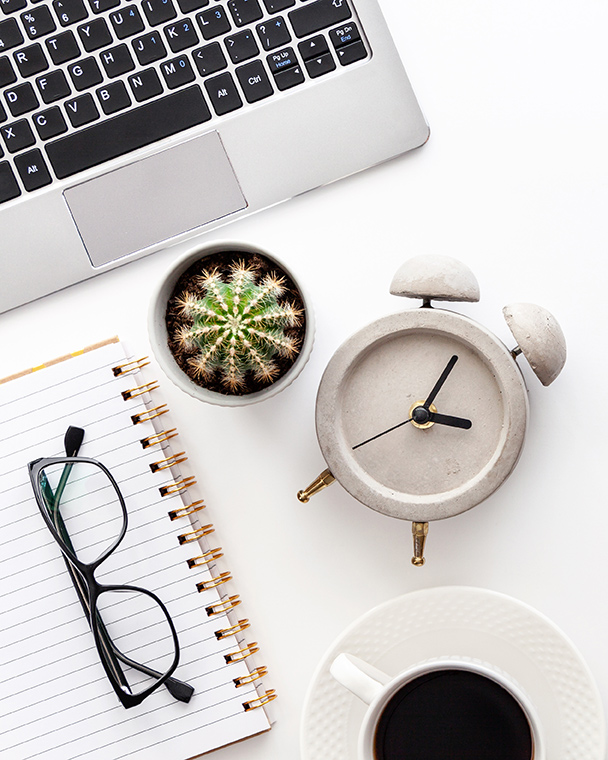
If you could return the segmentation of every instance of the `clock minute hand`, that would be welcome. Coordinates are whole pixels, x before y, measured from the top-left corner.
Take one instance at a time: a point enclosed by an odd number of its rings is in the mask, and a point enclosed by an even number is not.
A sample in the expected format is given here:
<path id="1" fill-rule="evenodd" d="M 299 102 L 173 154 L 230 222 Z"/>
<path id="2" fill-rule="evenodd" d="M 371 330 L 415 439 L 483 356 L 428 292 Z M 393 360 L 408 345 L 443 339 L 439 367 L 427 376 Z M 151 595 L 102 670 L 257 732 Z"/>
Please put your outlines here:
<path id="1" fill-rule="evenodd" d="M 440 414 L 435 412 L 429 412 L 429 420 L 438 424 L 443 425 L 464 429 L 469 429 L 472 427 L 472 423 L 469 419 Z"/>
<path id="2" fill-rule="evenodd" d="M 424 408 L 428 410 L 449 375 L 458 360 L 458 355 L 453 355 L 450 359 L 442 373 L 423 405 Z"/>

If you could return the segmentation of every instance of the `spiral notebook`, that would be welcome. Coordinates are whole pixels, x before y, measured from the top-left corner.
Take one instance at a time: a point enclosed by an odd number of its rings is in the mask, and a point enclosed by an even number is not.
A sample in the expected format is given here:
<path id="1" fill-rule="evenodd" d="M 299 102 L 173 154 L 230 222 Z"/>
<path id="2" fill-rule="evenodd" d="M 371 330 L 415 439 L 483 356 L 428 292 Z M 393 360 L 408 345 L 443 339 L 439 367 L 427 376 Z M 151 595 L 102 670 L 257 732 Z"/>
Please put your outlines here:
<path id="1" fill-rule="evenodd" d="M 234 581 L 226 568 L 203 502 L 197 495 L 194 476 L 179 473 L 186 455 L 173 445 L 177 430 L 163 426 L 167 407 L 155 399 L 156 385 L 140 375 L 145 361 L 128 355 L 118 339 L 114 339 L 0 382 L 0 756 L 5 760 L 77 760 L 145 760 L 185 760 L 270 729 L 266 705 L 276 696 L 262 684 L 267 669 L 258 662 L 258 645 L 247 639 L 249 621 L 239 614 L 240 597 L 234 591 Z M 69 425 L 84 428 L 85 438 L 79 455 L 99 460 L 112 471 L 127 504 L 128 528 L 124 540 L 97 572 L 99 582 L 140 585 L 154 592 L 166 605 L 177 630 L 181 655 L 175 677 L 195 687 L 190 703 L 178 702 L 161 686 L 140 705 L 126 710 L 117 699 L 102 668 L 91 633 L 57 545 L 43 521 L 33 495 L 26 464 L 40 457 L 64 456 L 63 437 Z"/>

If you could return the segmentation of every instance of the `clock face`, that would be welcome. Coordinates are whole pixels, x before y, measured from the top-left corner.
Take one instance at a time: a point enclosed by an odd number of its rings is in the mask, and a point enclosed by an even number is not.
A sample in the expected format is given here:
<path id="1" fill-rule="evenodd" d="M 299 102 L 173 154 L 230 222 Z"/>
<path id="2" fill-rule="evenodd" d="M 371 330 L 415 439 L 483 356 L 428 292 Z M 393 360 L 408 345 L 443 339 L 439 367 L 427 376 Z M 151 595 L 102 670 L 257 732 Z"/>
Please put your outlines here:
<path id="1" fill-rule="evenodd" d="M 332 474 L 354 497 L 378 511 L 419 522 L 438 519 L 462 512 L 483 500 L 501 484 L 515 465 L 523 443 L 527 414 L 527 396 L 521 374 L 510 352 L 492 334 L 466 317 L 447 311 L 424 308 L 380 319 L 355 335 L 338 350 L 323 376 L 317 401 L 317 428 L 320 444 Z"/>

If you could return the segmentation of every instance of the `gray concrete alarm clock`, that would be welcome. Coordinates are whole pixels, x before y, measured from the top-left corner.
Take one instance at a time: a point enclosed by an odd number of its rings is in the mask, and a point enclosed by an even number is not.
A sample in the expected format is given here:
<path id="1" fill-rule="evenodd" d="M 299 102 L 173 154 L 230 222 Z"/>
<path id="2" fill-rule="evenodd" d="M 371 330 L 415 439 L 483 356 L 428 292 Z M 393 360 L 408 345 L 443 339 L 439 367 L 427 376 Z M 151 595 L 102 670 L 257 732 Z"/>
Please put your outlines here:
<path id="1" fill-rule="evenodd" d="M 543 384 L 548 386 L 560 373 L 566 358 L 565 338 L 553 315 L 535 304 L 520 304 L 504 307 L 503 314 L 518 345 L 510 351 L 493 333 L 464 315 L 431 306 L 431 301 L 479 301 L 479 288 L 473 273 L 461 262 L 444 256 L 421 256 L 408 260 L 393 277 L 391 294 L 422 299 L 422 307 L 380 318 L 355 334 L 336 351 L 323 374 L 316 401 L 316 431 L 328 469 L 297 495 L 302 503 L 335 480 L 364 505 L 390 516 L 412 521 L 415 566 L 424 564 L 424 547 L 429 521 L 452 517 L 477 505 L 493 493 L 511 473 L 522 451 L 529 410 L 525 382 L 515 359 L 522 352 Z"/>

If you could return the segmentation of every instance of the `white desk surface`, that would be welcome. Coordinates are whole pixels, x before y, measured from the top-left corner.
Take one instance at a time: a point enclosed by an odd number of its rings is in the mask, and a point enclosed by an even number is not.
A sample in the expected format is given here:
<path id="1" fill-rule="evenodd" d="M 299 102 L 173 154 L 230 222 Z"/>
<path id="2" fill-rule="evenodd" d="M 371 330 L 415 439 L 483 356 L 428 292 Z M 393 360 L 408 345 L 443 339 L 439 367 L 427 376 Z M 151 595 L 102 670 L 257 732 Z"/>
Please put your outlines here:
<path id="1" fill-rule="evenodd" d="M 228 238 L 253 242 L 287 261 L 309 289 L 316 308 L 317 334 L 311 361 L 293 385 L 273 400 L 242 409 L 211 408 L 183 394 L 153 365 L 200 486 L 270 674 L 269 684 L 279 692 L 272 732 L 218 752 L 221 760 L 298 760 L 302 704 L 313 670 L 335 637 L 358 616 L 378 604 L 409 591 L 445 584 L 481 586 L 511 595 L 547 614 L 573 640 L 590 666 L 608 705 L 608 571 L 607 430 L 608 341 L 606 337 L 608 165 L 607 4 L 598 0 L 513 0 L 509 3 L 381 0 L 384 12 L 432 131 L 428 145 L 409 155 L 210 233 L 205 240 Z M 568 342 L 568 359 L 563 373 L 551 387 L 544 389 L 524 364 L 532 416 L 524 452 L 512 476 L 489 500 L 464 515 L 431 525 L 424 569 L 412 567 L 410 526 L 366 509 L 336 485 L 303 506 L 294 495 L 325 467 L 315 438 L 314 411 L 317 384 L 332 353 L 347 336 L 372 320 L 411 305 L 387 293 L 394 272 L 406 258 L 421 253 L 450 254 L 465 261 L 480 280 L 481 303 L 454 306 L 493 330 L 510 348 L 514 344 L 500 311 L 510 302 L 534 301 L 550 309 L 560 321 Z M 1 316 L 2 376 L 118 333 L 138 354 L 150 352 L 146 324 L 149 293 L 176 255 L 176 250 L 160 253 Z"/>

